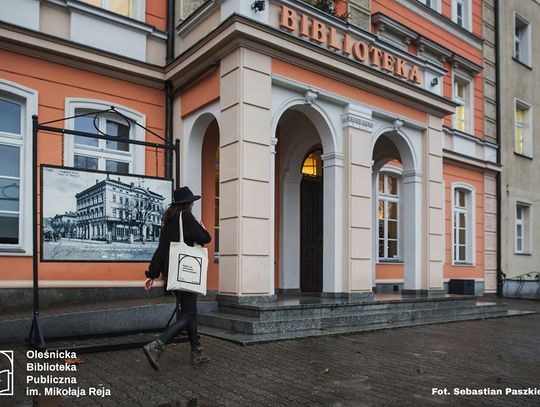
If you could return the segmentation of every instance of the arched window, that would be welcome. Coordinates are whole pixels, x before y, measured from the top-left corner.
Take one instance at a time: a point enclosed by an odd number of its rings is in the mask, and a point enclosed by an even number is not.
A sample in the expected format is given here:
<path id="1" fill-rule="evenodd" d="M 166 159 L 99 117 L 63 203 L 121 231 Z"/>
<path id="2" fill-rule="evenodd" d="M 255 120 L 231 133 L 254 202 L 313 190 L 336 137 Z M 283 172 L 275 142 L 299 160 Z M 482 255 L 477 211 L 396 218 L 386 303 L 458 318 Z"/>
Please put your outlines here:
<path id="1" fill-rule="evenodd" d="M 399 234 L 398 230 L 399 220 L 399 185 L 397 176 L 389 173 L 380 173 L 378 185 L 378 220 L 379 224 L 378 233 L 378 259 L 384 261 L 395 261 L 399 259 Z"/>
<path id="2" fill-rule="evenodd" d="M 453 231 L 452 236 L 452 259 L 454 264 L 474 264 L 475 241 L 474 220 L 474 189 L 468 185 L 458 184 L 453 184 L 452 193 L 452 227 Z"/>
<path id="3" fill-rule="evenodd" d="M 27 220 L 31 219 L 32 207 L 32 123 L 31 118 L 33 114 L 37 114 L 37 92 L 12 82 L 0 79 L 0 247 L 6 255 L 32 254 L 32 222 Z"/>
<path id="4" fill-rule="evenodd" d="M 320 150 L 315 150 L 306 157 L 302 166 L 302 175 L 310 177 L 322 177 L 322 151 Z"/>
<path id="5" fill-rule="evenodd" d="M 65 144 L 64 158 L 66 165 L 84 169 L 101 170 L 116 173 L 129 174 L 133 173 L 140 174 L 145 174 L 145 160 L 144 147 L 133 145 L 123 142 L 123 140 L 134 139 L 144 141 L 145 137 L 144 129 L 113 114 L 100 114 L 97 118 L 93 115 L 77 117 L 66 122 L 68 128 L 94 134 L 98 133 L 96 127 L 104 134 L 116 137 L 118 141 L 103 140 L 80 136 L 66 137 Z M 112 103 L 95 100 L 79 99 L 67 99 L 66 117 L 84 114 L 89 112 L 109 109 Z M 120 113 L 142 126 L 146 126 L 146 120 L 144 115 L 133 110 L 119 106 L 114 106 Z"/>

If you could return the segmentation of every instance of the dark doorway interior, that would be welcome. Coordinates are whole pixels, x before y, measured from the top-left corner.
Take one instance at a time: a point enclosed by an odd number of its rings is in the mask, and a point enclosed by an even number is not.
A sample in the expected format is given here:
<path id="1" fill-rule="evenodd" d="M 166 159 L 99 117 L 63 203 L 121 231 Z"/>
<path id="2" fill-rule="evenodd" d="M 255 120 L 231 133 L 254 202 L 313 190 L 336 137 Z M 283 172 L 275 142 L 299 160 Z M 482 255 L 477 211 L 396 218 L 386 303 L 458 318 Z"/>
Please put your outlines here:
<path id="1" fill-rule="evenodd" d="M 300 282 L 301 292 L 312 293 L 322 291 L 323 274 L 322 270 L 323 254 L 323 182 L 322 171 L 315 171 L 315 174 L 306 175 L 303 170 L 304 174 L 301 183 L 301 249 Z"/>

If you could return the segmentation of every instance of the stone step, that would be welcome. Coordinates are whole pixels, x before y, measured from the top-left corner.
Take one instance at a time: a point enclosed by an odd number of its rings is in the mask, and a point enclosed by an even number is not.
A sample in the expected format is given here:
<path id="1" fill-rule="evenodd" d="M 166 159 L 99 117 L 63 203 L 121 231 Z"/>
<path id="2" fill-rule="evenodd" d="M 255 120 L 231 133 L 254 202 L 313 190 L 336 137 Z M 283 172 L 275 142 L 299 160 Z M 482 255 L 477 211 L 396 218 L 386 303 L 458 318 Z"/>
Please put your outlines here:
<path id="1" fill-rule="evenodd" d="M 405 307 L 416 310 L 429 309 L 445 309 L 459 307 L 476 306 L 476 300 L 473 296 L 464 298 L 432 300 L 413 299 L 402 301 L 387 301 L 365 302 L 352 303 L 354 302 L 303 304 L 286 306 L 272 305 L 228 304 L 219 304 L 219 312 L 258 318 L 261 320 L 277 320 L 287 317 L 316 317 L 345 315 L 363 312 L 383 312 L 391 310 L 402 309 Z"/>
<path id="2" fill-rule="evenodd" d="M 488 313 L 484 315 L 464 315 L 447 318 L 441 318 L 426 320 L 388 322 L 376 324 L 348 326 L 298 331 L 293 331 L 255 335 L 228 331 L 213 327 L 201 325 L 198 330 L 202 334 L 219 338 L 243 345 L 250 345 L 277 341 L 299 339 L 311 337 L 337 335 L 351 334 L 369 331 L 409 327 L 432 324 L 456 322 L 489 318 L 521 316 L 536 313 L 529 311 L 508 310 L 502 313 Z"/>
<path id="3" fill-rule="evenodd" d="M 400 309 L 382 310 L 374 310 L 329 316 L 299 316 L 295 315 L 285 316 L 275 320 L 262 320 L 255 317 L 218 312 L 212 313 L 203 313 L 199 315 L 199 324 L 229 331 L 257 335 L 293 331 L 300 331 L 344 326 L 365 325 L 393 322 L 410 321 L 439 318 L 449 318 L 467 315 L 486 316 L 503 313 L 507 310 L 504 305 L 494 304 L 485 304 L 481 306 L 471 306 L 448 308 L 432 308 L 416 310 L 405 306 Z"/>

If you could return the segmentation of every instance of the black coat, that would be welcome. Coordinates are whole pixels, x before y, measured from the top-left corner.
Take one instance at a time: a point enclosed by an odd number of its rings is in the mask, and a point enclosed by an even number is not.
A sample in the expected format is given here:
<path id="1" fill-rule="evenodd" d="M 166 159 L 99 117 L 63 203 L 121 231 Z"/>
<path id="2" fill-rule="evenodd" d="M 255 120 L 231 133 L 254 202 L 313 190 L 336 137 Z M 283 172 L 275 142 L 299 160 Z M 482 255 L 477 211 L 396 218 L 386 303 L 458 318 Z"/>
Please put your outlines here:
<path id="1" fill-rule="evenodd" d="M 147 278 L 157 278 L 162 274 L 165 281 L 167 280 L 169 257 L 169 253 L 170 241 L 178 242 L 180 238 L 179 235 L 179 217 L 177 213 L 169 222 L 162 226 L 159 245 L 151 260 L 148 271 L 145 272 Z M 196 243 L 202 246 L 211 241 L 211 236 L 200 224 L 189 210 L 184 210 L 182 214 L 184 241 L 187 245 L 192 246 Z"/>

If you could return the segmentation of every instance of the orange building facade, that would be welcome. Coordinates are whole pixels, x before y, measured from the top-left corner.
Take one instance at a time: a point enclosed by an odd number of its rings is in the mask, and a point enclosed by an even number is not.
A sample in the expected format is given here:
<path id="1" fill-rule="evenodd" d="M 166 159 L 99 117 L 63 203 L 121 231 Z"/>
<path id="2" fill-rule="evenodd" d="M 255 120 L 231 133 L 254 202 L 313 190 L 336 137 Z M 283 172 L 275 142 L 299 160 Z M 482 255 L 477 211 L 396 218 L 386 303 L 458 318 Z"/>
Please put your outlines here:
<path id="1" fill-rule="evenodd" d="M 267 1 L 263 10 L 252 8 L 250 2 L 235 0 L 205 2 L 187 15 L 184 2 L 174 2 L 174 24 L 168 24 L 167 2 L 134 0 L 115 10 L 110 2 L 77 1 L 69 2 L 23 0 L 0 22 L 0 102 L 8 125 L 0 129 L 0 145 L 6 158 L 16 151 L 19 171 L 5 170 L 0 179 L 14 181 L 19 189 L 16 199 L 0 210 L 3 230 L 0 247 L 0 290 L 9 299 L 32 286 L 32 232 L 31 181 L 31 116 L 37 113 L 40 123 L 111 106 L 168 141 L 180 140 L 180 168 L 173 168 L 172 157 L 149 147 L 116 152 L 104 145 L 88 148 L 72 137 L 43 133 L 39 136 L 38 163 L 168 178 L 178 170 L 181 184 L 204 196 L 195 211 L 214 237 L 209 246 L 208 290 L 230 300 L 273 299 L 277 293 L 315 292 L 323 295 L 369 298 L 375 292 L 403 292 L 422 296 L 447 292 L 449 279 L 474 280 L 476 295 L 496 292 L 496 245 L 493 228 L 497 146 L 485 139 L 481 0 L 412 0 L 372 1 L 367 25 L 352 21 L 354 1 L 336 1 L 332 14 L 299 0 Z M 40 287 L 56 290 L 118 288 L 116 296 L 141 288 L 146 262 L 101 262 L 40 262 Z M 153 134 L 131 128 L 128 137 L 160 144 Z M 62 126 L 77 130 L 77 123 L 67 120 Z"/>

